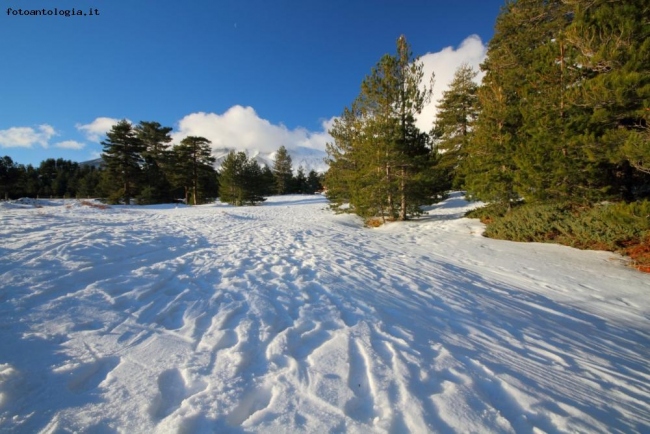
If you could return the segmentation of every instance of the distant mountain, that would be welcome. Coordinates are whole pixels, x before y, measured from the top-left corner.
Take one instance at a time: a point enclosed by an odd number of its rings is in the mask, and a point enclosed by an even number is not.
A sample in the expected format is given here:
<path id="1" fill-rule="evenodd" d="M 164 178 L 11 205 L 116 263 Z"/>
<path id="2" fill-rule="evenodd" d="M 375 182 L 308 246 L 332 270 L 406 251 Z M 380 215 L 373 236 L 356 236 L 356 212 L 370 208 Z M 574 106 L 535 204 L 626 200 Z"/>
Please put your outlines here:
<path id="1" fill-rule="evenodd" d="M 321 174 L 328 170 L 328 166 L 324 160 L 327 154 L 323 151 L 303 147 L 296 150 L 287 150 L 292 159 L 292 165 L 295 172 L 301 165 L 307 174 L 312 169 Z M 247 150 L 249 158 L 253 158 L 261 165 L 267 166 L 272 168 L 274 163 L 276 151 L 267 153 L 256 150 Z M 219 168 L 231 150 L 239 151 L 235 149 L 223 148 L 213 149 L 213 155 L 216 159 L 215 167 Z"/>
<path id="2" fill-rule="evenodd" d="M 103 159 L 101 158 L 97 158 L 99 159 L 90 160 L 82 162 L 79 163 L 80 166 L 92 166 L 96 168 L 98 168 L 104 165 Z"/>
<path id="3" fill-rule="evenodd" d="M 327 154 L 323 151 L 310 148 L 301 147 L 296 150 L 287 150 L 292 159 L 292 165 L 295 172 L 301 165 L 307 175 L 311 169 L 323 174 L 328 169 L 328 165 L 323 161 Z M 259 164 L 264 166 L 273 167 L 276 152 L 267 153 L 256 150 L 248 150 L 248 155 L 256 160 Z M 219 168 L 230 151 L 236 149 L 224 148 L 213 149 L 212 154 L 216 158 L 215 167 Z M 102 159 L 101 158 L 78 163 L 82 166 L 92 166 L 98 168 L 104 164 Z"/>

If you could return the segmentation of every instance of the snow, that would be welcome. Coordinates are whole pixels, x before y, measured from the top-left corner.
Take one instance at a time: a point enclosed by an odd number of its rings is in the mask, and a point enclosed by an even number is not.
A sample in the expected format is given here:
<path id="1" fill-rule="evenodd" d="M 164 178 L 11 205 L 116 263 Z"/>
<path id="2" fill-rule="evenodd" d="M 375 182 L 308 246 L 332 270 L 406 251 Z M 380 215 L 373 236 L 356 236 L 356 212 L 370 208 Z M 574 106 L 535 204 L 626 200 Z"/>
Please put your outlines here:
<path id="1" fill-rule="evenodd" d="M 461 217 L 470 206 L 457 193 L 420 220 L 368 229 L 354 216 L 332 214 L 322 196 L 273 196 L 263 206 L 235 208 L 225 205 L 94 208 L 72 200 L 0 203 L 0 431 L 22 432 L 227 433 L 255 432 L 472 433 L 650 432 L 650 278 L 626 266 L 622 258 L 609 252 L 581 251 L 557 245 L 513 243 L 482 238 L 483 224 Z"/>

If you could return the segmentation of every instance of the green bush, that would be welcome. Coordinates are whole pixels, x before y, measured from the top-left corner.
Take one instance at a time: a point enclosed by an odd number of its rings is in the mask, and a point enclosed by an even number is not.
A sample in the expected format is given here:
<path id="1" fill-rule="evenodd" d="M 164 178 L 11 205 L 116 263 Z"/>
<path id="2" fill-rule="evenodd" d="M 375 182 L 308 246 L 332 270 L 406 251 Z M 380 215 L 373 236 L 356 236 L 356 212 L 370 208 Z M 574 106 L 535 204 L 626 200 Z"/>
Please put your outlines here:
<path id="1" fill-rule="evenodd" d="M 531 242 L 554 242 L 584 249 L 595 249 L 621 251 L 628 246 L 640 243 L 650 232 L 650 201 L 628 203 L 600 204 L 590 207 L 581 207 L 569 204 L 525 204 L 499 216 L 493 218 L 486 229 L 485 236 L 500 239 Z"/>
<path id="2" fill-rule="evenodd" d="M 506 215 L 509 210 L 506 204 L 498 203 L 493 203 L 485 206 L 468 211 L 465 216 L 469 218 L 477 218 L 481 220 L 481 222 L 488 223 L 493 221 Z"/>

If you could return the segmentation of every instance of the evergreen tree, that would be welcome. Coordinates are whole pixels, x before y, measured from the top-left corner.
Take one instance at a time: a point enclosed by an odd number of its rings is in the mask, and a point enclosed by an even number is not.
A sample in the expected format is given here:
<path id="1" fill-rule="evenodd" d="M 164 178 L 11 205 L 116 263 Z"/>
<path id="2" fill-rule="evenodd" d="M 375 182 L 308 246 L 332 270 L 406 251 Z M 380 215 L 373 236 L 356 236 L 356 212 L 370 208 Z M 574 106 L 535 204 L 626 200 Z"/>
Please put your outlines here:
<path id="1" fill-rule="evenodd" d="M 238 206 L 249 204 L 253 205 L 266 200 L 261 196 L 265 188 L 264 183 L 265 180 L 263 172 L 258 163 L 253 159 L 248 159 L 247 155 L 243 152 L 236 153 L 232 150 L 227 156 L 221 166 L 220 177 L 220 187 L 219 192 L 221 201 Z"/>
<path id="2" fill-rule="evenodd" d="M 356 143 L 363 137 L 362 126 L 362 115 L 355 100 L 349 108 L 345 107 L 341 116 L 335 119 L 329 133 L 335 141 L 326 145 L 327 156 L 325 160 L 329 167 L 324 177 L 324 181 L 327 191 L 327 197 L 330 202 L 330 207 L 335 210 L 341 210 L 343 205 L 350 203 L 356 203 L 357 192 L 360 188 L 360 182 L 357 182 L 360 171 L 360 166 Z"/>
<path id="3" fill-rule="evenodd" d="M 269 196 L 275 194 L 276 189 L 275 178 L 273 171 L 270 167 L 265 165 L 262 169 L 262 183 L 261 181 L 262 186 L 261 195 L 264 196 Z"/>
<path id="4" fill-rule="evenodd" d="M 294 186 L 293 191 L 299 194 L 303 194 L 307 192 L 307 178 L 304 172 L 304 168 L 301 166 L 299 166 L 296 176 L 294 180 Z"/>
<path id="5" fill-rule="evenodd" d="M 477 74 L 469 65 L 463 64 L 456 71 L 453 79 L 437 106 L 437 112 L 435 124 L 431 133 L 436 151 L 440 154 L 440 158 L 436 166 L 438 170 L 444 173 L 444 181 L 446 189 L 455 188 L 461 188 L 463 184 L 463 177 L 458 168 L 465 157 L 473 125 L 478 115 L 478 84 L 474 81 Z"/>
<path id="6" fill-rule="evenodd" d="M 645 0 L 635 0 L 628 2 L 601 0 L 586 2 L 575 0 L 520 0 L 508 2 L 497 20 L 494 37 L 489 43 L 487 61 L 481 66 L 486 73 L 479 95 L 481 109 L 469 147 L 465 168 L 467 191 L 479 199 L 509 202 L 520 197 L 528 201 L 594 202 L 604 199 L 631 199 L 639 196 L 639 191 L 650 191 L 650 179 L 634 166 L 642 168 L 647 160 L 647 110 L 650 93 L 650 58 L 649 27 L 642 17 L 647 16 L 649 6 Z"/>
<path id="7" fill-rule="evenodd" d="M 141 121 L 135 128 L 138 137 L 142 142 L 145 148 L 143 152 L 144 166 L 143 166 L 145 186 L 142 190 L 138 201 L 149 203 L 160 203 L 171 199 L 171 185 L 168 179 L 170 167 L 168 147 L 172 139 L 170 135 L 172 127 L 163 127 L 159 122 L 151 122 Z"/>
<path id="8" fill-rule="evenodd" d="M 209 140 L 205 138 L 196 136 L 188 136 L 178 145 L 173 148 L 174 167 L 174 175 L 177 185 L 182 186 L 185 193 L 185 202 L 196 205 L 202 202 L 205 197 L 204 186 L 200 181 L 206 177 L 216 177 L 216 172 L 213 166 L 216 159 L 212 155 Z"/>
<path id="9" fill-rule="evenodd" d="M 421 63 L 413 57 L 406 39 L 402 36 L 398 39 L 396 56 L 384 55 L 362 83 L 360 95 L 335 123 L 330 132 L 335 141 L 327 147 L 330 167 L 325 181 L 328 189 L 328 196 L 335 207 L 347 200 L 357 214 L 366 217 L 376 216 L 398 218 L 402 220 L 420 213 L 420 206 L 435 201 L 435 187 L 432 154 L 427 135 L 419 131 L 415 125 L 415 118 L 430 97 L 430 87 L 421 85 L 424 76 Z"/>
<path id="10" fill-rule="evenodd" d="M 281 146 L 275 155 L 273 171 L 275 176 L 276 190 L 277 194 L 287 194 L 290 190 L 293 177 L 292 159 L 285 147 Z"/>
<path id="11" fill-rule="evenodd" d="M 567 193 L 563 187 L 573 184 L 566 179 L 568 158 L 558 159 L 558 153 L 568 153 L 566 138 L 566 89 L 569 78 L 566 66 L 570 57 L 561 36 L 570 18 L 569 10 L 561 0 L 520 0 L 508 2 L 497 19 L 495 34 L 488 47 L 488 57 L 481 67 L 486 72 L 479 94 L 480 112 L 468 147 L 467 160 L 464 168 L 466 189 L 471 196 L 485 200 L 508 203 L 520 197 L 530 199 L 556 197 Z"/>
<path id="12" fill-rule="evenodd" d="M 306 193 L 313 194 L 318 191 L 322 190 L 322 180 L 320 175 L 316 171 L 311 169 L 308 174 L 306 184 Z"/>
<path id="13" fill-rule="evenodd" d="M 266 190 L 264 183 L 265 180 L 263 171 L 258 162 L 253 157 L 246 162 L 244 169 L 244 188 L 245 192 L 244 197 L 244 202 L 253 205 L 263 202 L 267 199 L 263 197 Z"/>
<path id="14" fill-rule="evenodd" d="M 81 167 L 78 181 L 76 195 L 77 198 L 90 198 L 98 195 L 97 188 L 101 178 L 101 170 L 91 166 Z"/>
<path id="15" fill-rule="evenodd" d="M 598 0 L 587 2 L 572 0 L 565 0 L 572 8 L 574 20 L 566 32 L 566 39 L 577 51 L 576 63 L 580 65 L 580 85 L 571 87 L 569 94 L 571 104 L 585 108 L 586 118 L 579 139 L 593 165 L 599 163 L 600 173 L 608 173 L 611 186 L 608 196 L 619 196 L 627 200 L 647 196 L 650 192 L 650 134 L 649 130 L 650 108 L 650 28 L 647 18 L 650 14 L 650 5 L 647 0 L 612 1 Z"/>
<path id="16" fill-rule="evenodd" d="M 12 194 L 16 184 L 19 178 L 19 171 L 16 165 L 13 161 L 9 156 L 5 156 L 0 159 L 0 191 L 4 197 L 5 200 L 8 200 L 10 194 Z"/>
<path id="17" fill-rule="evenodd" d="M 144 145 L 138 137 L 131 124 L 127 120 L 122 120 L 112 127 L 108 133 L 106 140 L 101 142 L 103 146 L 104 150 L 102 157 L 106 165 L 107 175 L 113 180 L 117 181 L 121 187 L 118 191 L 111 187 L 111 195 L 113 200 L 122 197 L 125 203 L 129 204 L 134 194 L 136 185 L 140 176 L 142 160 L 142 153 L 145 149 Z"/>

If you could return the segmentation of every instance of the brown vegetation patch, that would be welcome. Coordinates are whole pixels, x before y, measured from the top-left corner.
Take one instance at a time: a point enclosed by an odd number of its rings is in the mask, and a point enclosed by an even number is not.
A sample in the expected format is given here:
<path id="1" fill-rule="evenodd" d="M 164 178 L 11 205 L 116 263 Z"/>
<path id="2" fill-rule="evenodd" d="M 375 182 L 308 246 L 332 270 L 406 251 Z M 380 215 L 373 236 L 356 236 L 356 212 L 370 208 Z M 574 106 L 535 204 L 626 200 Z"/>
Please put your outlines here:
<path id="1" fill-rule="evenodd" d="M 383 225 L 383 220 L 380 218 L 374 217 L 376 218 L 370 218 L 365 221 L 365 226 L 374 228 L 379 227 Z"/>
<path id="2" fill-rule="evenodd" d="M 81 202 L 80 200 L 80 204 L 84 206 L 90 206 L 88 207 L 104 210 L 111 208 L 107 205 L 97 203 L 86 200 L 82 200 Z"/>

